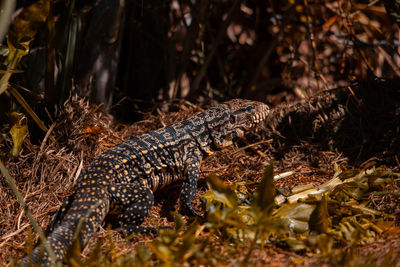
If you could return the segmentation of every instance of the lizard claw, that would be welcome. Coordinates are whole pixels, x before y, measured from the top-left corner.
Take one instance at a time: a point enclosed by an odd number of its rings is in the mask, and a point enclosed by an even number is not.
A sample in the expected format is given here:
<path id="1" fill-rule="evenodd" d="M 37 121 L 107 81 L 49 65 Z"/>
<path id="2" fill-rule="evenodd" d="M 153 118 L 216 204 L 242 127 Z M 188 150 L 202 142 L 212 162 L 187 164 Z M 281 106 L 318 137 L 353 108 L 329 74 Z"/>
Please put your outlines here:
<path id="1" fill-rule="evenodd" d="M 185 208 L 181 208 L 180 213 L 185 216 L 185 215 L 189 217 L 193 217 L 201 219 L 202 219 L 206 218 L 202 215 L 198 213 L 191 207 L 187 207 Z"/>
<path id="2" fill-rule="evenodd" d="M 137 234 L 152 235 L 155 237 L 159 236 L 158 235 L 158 230 L 152 227 L 148 227 L 136 225 L 135 226 L 125 227 L 127 226 L 123 227 L 125 236 L 128 237 L 132 235 L 133 234 Z"/>

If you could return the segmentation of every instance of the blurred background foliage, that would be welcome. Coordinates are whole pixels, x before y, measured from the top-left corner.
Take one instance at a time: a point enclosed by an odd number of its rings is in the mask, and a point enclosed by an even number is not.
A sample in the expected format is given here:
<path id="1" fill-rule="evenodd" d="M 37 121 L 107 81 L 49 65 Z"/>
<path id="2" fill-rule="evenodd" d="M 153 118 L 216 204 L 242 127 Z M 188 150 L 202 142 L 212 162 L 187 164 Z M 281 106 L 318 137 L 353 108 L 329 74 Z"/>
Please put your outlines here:
<path id="1" fill-rule="evenodd" d="M 7 37 L 3 39 L 1 50 L 1 113 L 21 110 L 21 104 L 15 104 L 19 94 L 33 110 L 24 109 L 30 114 L 37 112 L 41 119 L 48 123 L 69 96 L 73 94 L 88 97 L 92 103 L 101 104 L 120 120 L 134 121 L 140 118 L 141 111 L 147 110 L 160 101 L 184 98 L 194 102 L 207 103 L 211 100 L 219 101 L 234 97 L 256 99 L 275 105 L 285 101 L 304 98 L 318 91 L 340 86 L 348 86 L 351 82 L 371 76 L 389 79 L 399 75 L 399 26 L 395 23 L 398 6 L 395 1 L 337 0 L 272 0 L 266 1 L 244 0 L 222 0 L 212 1 L 174 0 L 170 1 L 104 0 L 64 1 L 32 0 L 6 1 L 2 0 L 2 9 L 0 36 L 11 22 Z M 20 52 L 17 57 L 12 57 L 16 50 Z"/>

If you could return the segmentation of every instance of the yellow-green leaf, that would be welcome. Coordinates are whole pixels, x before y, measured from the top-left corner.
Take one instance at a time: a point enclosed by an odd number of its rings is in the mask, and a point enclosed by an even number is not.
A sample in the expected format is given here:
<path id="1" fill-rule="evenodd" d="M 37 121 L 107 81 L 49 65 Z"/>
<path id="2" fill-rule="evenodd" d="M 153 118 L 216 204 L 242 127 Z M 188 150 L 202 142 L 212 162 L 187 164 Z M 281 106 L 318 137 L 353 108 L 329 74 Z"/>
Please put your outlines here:
<path id="1" fill-rule="evenodd" d="M 314 188 L 313 184 L 301 184 L 303 185 L 298 185 L 292 188 L 292 190 L 291 190 L 293 194 L 296 194 L 304 191 L 309 190 Z"/>
<path id="2" fill-rule="evenodd" d="M 276 192 L 275 188 L 273 170 L 273 163 L 271 162 L 265 169 L 262 178 L 262 180 L 259 185 L 258 189 L 255 195 L 255 202 L 251 204 L 255 207 L 262 211 L 266 211 L 269 213 L 271 212 L 274 205 L 275 205 L 275 200 L 274 202 Z"/>
<path id="3" fill-rule="evenodd" d="M 316 207 L 310 216 L 309 225 L 311 231 L 315 230 L 319 233 L 326 233 L 329 229 L 330 224 L 328 211 L 326 198 L 324 194 L 321 200 L 322 201 L 318 201 Z"/>
<path id="4" fill-rule="evenodd" d="M 316 238 L 316 242 L 318 247 L 320 251 L 320 254 L 324 256 L 330 255 L 332 253 L 332 249 L 334 244 L 334 239 L 333 237 L 326 234 L 319 234 Z"/>
<path id="5" fill-rule="evenodd" d="M 227 185 L 219 178 L 215 175 L 209 175 L 206 179 L 208 185 L 211 190 L 208 194 L 204 194 L 203 197 L 209 200 L 213 201 L 217 201 L 221 202 L 225 205 L 230 208 L 237 206 L 237 197 L 234 191 L 231 187 Z"/>
<path id="6" fill-rule="evenodd" d="M 298 251 L 303 250 L 307 248 L 303 241 L 290 237 L 284 240 L 293 252 L 294 251 Z"/>
<path id="7" fill-rule="evenodd" d="M 289 228 L 295 232 L 301 233 L 306 231 L 309 229 L 308 224 L 310 217 L 315 208 L 315 205 L 308 204 L 304 203 L 295 203 L 291 204 L 285 204 L 280 208 L 276 211 L 275 215 L 283 219 L 286 223 Z"/>
<path id="8" fill-rule="evenodd" d="M 20 152 L 22 148 L 22 144 L 27 135 L 29 134 L 28 127 L 26 124 L 22 124 L 21 121 L 20 121 L 15 124 L 12 127 L 9 132 L 12 137 L 13 143 L 13 147 L 11 153 L 11 154 L 13 157 L 17 157 Z"/>
<path id="9" fill-rule="evenodd" d="M 42 25 L 46 20 L 49 12 L 50 0 L 39 0 L 33 4 L 23 9 L 21 13 L 14 20 L 12 29 L 9 32 L 7 37 L 8 43 L 17 49 L 27 51 L 29 48 L 29 43 L 33 38 Z"/>
<path id="10" fill-rule="evenodd" d="M 49 131 L 48 130 L 46 126 L 45 126 L 43 122 L 36 114 L 23 97 L 19 93 L 15 88 L 11 87 L 9 87 L 9 91 L 17 100 L 21 105 L 29 114 L 40 128 L 45 132 Z M 51 135 L 49 136 L 50 140 L 54 142 L 56 141 L 54 137 Z"/>
<path id="11" fill-rule="evenodd" d="M 175 231 L 178 232 L 182 230 L 184 226 L 184 221 L 182 219 L 181 215 L 176 212 L 171 212 L 171 214 L 173 217 L 175 227 Z"/>
<path id="12" fill-rule="evenodd" d="M 7 69 L 0 81 L 0 95 L 7 89 L 8 82 L 12 74 L 15 70 L 17 64 L 23 56 L 29 53 L 29 44 L 35 35 L 47 18 L 49 11 L 49 6 L 50 0 L 40 0 L 29 6 L 23 9 L 15 19 L 11 28 L 7 35 L 7 41 L 9 53 L 3 65 L 7 65 Z"/>

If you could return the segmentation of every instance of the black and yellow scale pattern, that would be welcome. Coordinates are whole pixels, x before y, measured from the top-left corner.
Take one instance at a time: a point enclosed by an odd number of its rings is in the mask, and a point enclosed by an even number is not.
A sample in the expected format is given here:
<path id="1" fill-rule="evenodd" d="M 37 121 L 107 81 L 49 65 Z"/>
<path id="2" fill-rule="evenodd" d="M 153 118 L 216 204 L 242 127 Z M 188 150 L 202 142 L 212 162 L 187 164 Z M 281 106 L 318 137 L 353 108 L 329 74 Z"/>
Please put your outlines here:
<path id="1" fill-rule="evenodd" d="M 202 159 L 223 147 L 230 145 L 237 138 L 243 136 L 245 132 L 266 118 L 270 108 L 265 104 L 253 101 L 236 99 L 218 105 L 181 122 L 131 139 L 116 146 L 99 156 L 88 166 L 83 170 L 76 183 L 74 192 L 64 203 L 56 215 L 50 228 L 51 232 L 47 239 L 58 260 L 62 260 L 66 250 L 71 243 L 79 221 L 87 215 L 87 220 L 83 227 L 80 241 L 83 246 L 102 222 L 107 214 L 118 207 L 120 224 L 126 235 L 134 233 L 157 233 L 155 228 L 141 226 L 154 202 L 153 192 L 177 180 L 183 180 L 180 198 L 180 211 L 182 215 L 198 216 L 191 205 L 196 193 L 200 166 Z M 52 265 L 47 252 L 37 246 L 31 255 L 24 258 L 23 263 L 42 263 L 46 265 Z"/>

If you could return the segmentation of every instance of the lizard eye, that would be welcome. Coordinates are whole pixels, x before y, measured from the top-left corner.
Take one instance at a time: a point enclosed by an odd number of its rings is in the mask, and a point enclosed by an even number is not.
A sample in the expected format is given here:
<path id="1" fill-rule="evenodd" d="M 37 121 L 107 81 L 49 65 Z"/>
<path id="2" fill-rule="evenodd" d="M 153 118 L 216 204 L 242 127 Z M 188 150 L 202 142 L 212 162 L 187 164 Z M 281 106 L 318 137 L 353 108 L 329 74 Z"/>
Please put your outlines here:
<path id="1" fill-rule="evenodd" d="M 236 119 L 234 115 L 231 115 L 229 119 L 230 123 L 233 124 L 236 122 Z"/>
<path id="2" fill-rule="evenodd" d="M 252 106 L 247 106 L 246 109 L 248 111 L 253 114 L 254 114 L 254 110 Z"/>

